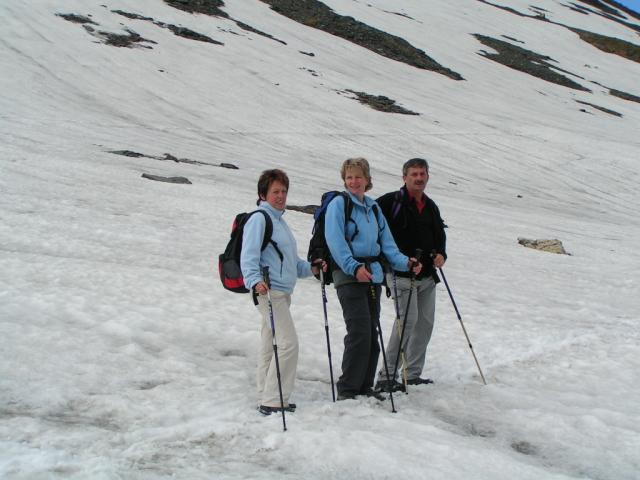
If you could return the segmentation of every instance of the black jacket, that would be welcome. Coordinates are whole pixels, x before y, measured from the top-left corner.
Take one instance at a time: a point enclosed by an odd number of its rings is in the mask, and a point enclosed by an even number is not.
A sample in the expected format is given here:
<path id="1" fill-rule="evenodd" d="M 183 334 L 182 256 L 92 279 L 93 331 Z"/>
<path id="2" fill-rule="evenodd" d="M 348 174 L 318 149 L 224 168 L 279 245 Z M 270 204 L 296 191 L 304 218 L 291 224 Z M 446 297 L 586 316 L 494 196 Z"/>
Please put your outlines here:
<path id="1" fill-rule="evenodd" d="M 436 283 L 439 281 L 435 268 L 432 263 L 430 256 L 433 251 L 442 255 L 446 260 L 446 241 L 445 226 L 436 203 L 425 195 L 426 203 L 421 213 L 418 212 L 415 202 L 410 198 L 404 185 L 399 191 L 390 192 L 380 197 L 376 200 L 387 220 L 394 238 L 401 252 L 410 257 L 415 256 L 417 248 L 422 249 L 423 255 L 421 260 L 423 267 L 417 278 L 421 279 L 431 275 Z M 408 272 L 395 272 L 399 276 L 409 276 Z"/>

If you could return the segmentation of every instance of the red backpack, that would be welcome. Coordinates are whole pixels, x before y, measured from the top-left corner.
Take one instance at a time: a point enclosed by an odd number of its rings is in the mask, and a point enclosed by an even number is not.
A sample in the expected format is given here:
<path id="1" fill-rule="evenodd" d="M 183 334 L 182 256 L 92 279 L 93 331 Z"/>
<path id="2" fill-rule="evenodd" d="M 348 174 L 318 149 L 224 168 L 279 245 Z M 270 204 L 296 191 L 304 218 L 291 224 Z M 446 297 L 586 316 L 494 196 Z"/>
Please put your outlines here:
<path id="1" fill-rule="evenodd" d="M 244 227 L 249 218 L 258 211 L 264 215 L 266 223 L 263 241 L 261 247 L 262 252 L 271 242 L 279 256 L 282 262 L 283 256 L 276 243 L 271 238 L 273 231 L 273 223 L 268 213 L 260 209 L 248 213 L 244 212 L 236 215 L 232 227 L 229 241 L 224 252 L 219 257 L 219 261 L 218 266 L 220 279 L 224 288 L 235 293 L 248 293 L 249 291 L 245 286 L 240 264 L 240 260 Z"/>

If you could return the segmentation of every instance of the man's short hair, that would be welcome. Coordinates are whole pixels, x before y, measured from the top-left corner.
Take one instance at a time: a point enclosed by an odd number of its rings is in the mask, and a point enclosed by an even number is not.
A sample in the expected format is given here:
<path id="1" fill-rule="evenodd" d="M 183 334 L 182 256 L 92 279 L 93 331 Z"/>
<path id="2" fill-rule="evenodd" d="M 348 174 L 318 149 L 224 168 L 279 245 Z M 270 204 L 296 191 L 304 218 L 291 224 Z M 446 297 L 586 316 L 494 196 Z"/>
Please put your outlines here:
<path id="1" fill-rule="evenodd" d="M 427 174 L 429 171 L 429 166 L 427 160 L 420 158 L 412 158 L 404 163 L 403 168 L 403 176 L 407 176 L 409 168 L 422 168 L 426 169 Z"/>

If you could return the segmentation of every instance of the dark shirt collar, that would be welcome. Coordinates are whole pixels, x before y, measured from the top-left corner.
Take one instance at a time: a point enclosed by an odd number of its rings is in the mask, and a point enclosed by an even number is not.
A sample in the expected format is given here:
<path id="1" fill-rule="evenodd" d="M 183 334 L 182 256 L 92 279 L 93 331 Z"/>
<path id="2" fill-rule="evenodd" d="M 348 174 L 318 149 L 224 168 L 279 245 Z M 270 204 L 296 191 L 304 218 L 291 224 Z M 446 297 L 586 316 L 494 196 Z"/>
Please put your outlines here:
<path id="1" fill-rule="evenodd" d="M 425 202 L 427 197 L 425 193 L 423 191 L 421 196 L 419 199 L 414 196 L 407 188 L 406 185 L 402 187 L 403 188 L 409 200 L 413 200 L 417 202 L 417 203 L 421 203 Z"/>

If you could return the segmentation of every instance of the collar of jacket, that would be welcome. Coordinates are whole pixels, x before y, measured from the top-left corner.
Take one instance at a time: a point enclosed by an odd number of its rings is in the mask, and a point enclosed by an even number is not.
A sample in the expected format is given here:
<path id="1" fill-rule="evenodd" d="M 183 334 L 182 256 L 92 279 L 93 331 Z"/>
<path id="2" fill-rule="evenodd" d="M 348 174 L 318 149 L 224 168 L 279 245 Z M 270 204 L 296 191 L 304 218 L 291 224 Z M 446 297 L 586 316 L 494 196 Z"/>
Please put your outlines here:
<path id="1" fill-rule="evenodd" d="M 363 201 L 360 201 L 357 196 L 356 196 L 347 190 L 346 192 L 350 197 L 353 203 L 361 206 L 367 208 L 367 207 L 371 207 L 373 204 L 373 200 L 369 197 L 366 195 L 364 195 Z"/>
<path id="2" fill-rule="evenodd" d="M 280 220 L 285 211 L 283 210 L 279 210 L 271 206 L 267 201 L 263 200 L 259 203 L 259 208 L 263 209 L 267 211 L 275 218 L 279 220 Z"/>
<path id="3" fill-rule="evenodd" d="M 413 197 L 410 194 L 405 184 L 401 187 L 402 193 L 402 197 L 405 201 L 406 203 L 410 203 Z M 422 198 L 424 202 L 426 202 L 428 197 L 426 193 L 422 192 Z"/>

